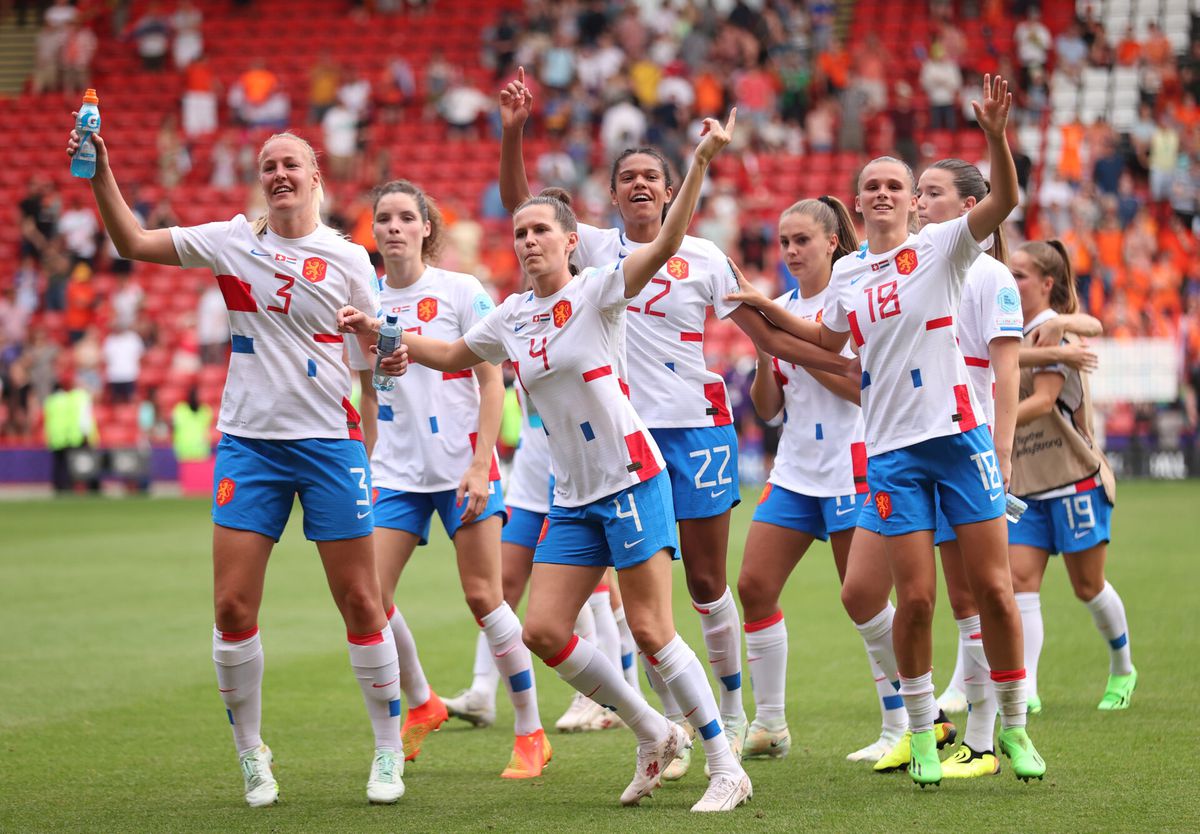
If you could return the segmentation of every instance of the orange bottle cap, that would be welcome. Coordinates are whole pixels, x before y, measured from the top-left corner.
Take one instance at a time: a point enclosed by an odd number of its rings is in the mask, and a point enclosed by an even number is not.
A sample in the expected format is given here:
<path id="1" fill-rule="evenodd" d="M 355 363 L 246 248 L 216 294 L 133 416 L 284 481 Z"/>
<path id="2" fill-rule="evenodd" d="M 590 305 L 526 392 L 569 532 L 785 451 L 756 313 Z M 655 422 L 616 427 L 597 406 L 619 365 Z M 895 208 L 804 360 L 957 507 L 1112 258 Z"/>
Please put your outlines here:
<path id="1" fill-rule="evenodd" d="M 99 103 L 96 90 L 92 88 L 88 88 L 85 93 L 82 100 L 84 103 L 95 104 Z"/>

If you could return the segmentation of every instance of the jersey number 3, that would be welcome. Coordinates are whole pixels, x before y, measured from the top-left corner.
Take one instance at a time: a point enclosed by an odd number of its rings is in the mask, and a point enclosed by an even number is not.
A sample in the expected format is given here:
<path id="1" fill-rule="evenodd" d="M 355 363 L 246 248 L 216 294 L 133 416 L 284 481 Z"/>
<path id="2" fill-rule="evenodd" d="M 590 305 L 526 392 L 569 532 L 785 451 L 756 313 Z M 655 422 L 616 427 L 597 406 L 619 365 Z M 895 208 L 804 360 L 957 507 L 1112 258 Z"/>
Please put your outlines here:
<path id="1" fill-rule="evenodd" d="M 275 294 L 283 299 L 282 306 L 273 305 L 269 305 L 265 308 L 269 311 L 287 315 L 289 311 L 292 298 L 291 290 L 296 280 L 294 276 L 290 276 L 278 273 L 274 276 L 285 283 L 276 290 Z"/>

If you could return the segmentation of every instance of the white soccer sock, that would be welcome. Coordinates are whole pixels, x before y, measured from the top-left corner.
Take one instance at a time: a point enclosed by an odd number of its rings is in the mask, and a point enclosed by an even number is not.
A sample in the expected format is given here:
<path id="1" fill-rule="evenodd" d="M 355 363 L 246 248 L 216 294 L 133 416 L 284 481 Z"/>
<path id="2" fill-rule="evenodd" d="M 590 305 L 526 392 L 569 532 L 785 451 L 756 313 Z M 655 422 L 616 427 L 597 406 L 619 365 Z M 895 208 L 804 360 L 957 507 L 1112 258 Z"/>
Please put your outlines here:
<path id="1" fill-rule="evenodd" d="M 640 692 L 640 680 L 636 659 L 638 652 L 632 633 L 627 622 L 623 606 L 619 606 L 613 612 L 619 635 L 621 655 L 621 666 L 626 680 L 632 688 Z"/>
<path id="2" fill-rule="evenodd" d="M 614 710 L 637 737 L 640 744 L 652 744 L 660 741 L 669 729 L 665 718 L 654 710 L 639 693 L 630 688 L 619 671 L 589 642 L 574 635 L 567 646 L 555 656 L 545 661 L 561 678 L 577 690 L 594 701 Z"/>
<path id="3" fill-rule="evenodd" d="M 685 720 L 682 711 L 668 687 L 657 670 L 644 653 L 638 652 L 641 663 L 651 687 L 662 703 L 664 715 L 673 722 L 682 724 Z"/>
<path id="4" fill-rule="evenodd" d="M 574 628 L 574 633 L 584 640 L 595 645 L 596 636 L 595 631 L 595 618 L 590 606 L 585 603 L 578 612 Z"/>
<path id="5" fill-rule="evenodd" d="M 959 692 L 965 692 L 964 649 L 961 639 L 957 645 L 957 649 L 955 665 L 953 673 L 948 685 L 948 689 L 953 689 Z"/>
<path id="6" fill-rule="evenodd" d="M 430 690 L 422 668 L 412 634 L 397 606 L 393 605 L 387 614 L 399 662 L 400 676 L 400 686 L 411 708 L 420 706 L 430 699 Z"/>
<path id="7" fill-rule="evenodd" d="M 773 730 L 779 730 L 786 725 L 785 707 L 786 671 L 788 648 L 788 634 L 782 611 L 778 611 L 769 617 L 744 624 L 747 650 L 747 667 L 751 681 L 755 710 L 755 721 Z"/>
<path id="8" fill-rule="evenodd" d="M 903 699 L 909 719 L 909 725 L 912 732 L 917 733 L 931 730 L 938 714 L 931 671 L 914 678 L 900 677 L 900 694 Z"/>
<path id="9" fill-rule="evenodd" d="M 398 661 L 392 628 L 386 627 L 379 632 L 366 635 L 347 634 L 350 663 L 362 691 L 375 737 L 375 747 L 397 751 L 402 749 L 400 734 L 400 718 L 401 708 Z"/>
<path id="10" fill-rule="evenodd" d="M 587 606 L 591 609 L 595 626 L 595 645 L 603 652 L 610 663 L 622 670 L 620 638 L 615 618 L 612 611 L 610 593 L 606 586 L 599 586 L 604 589 L 597 588 L 589 597 Z"/>
<path id="11" fill-rule="evenodd" d="M 742 720 L 745 716 L 742 698 L 741 653 L 741 627 L 739 614 L 731 590 L 727 586 L 722 596 L 713 603 L 691 603 L 700 614 L 702 631 L 708 654 L 709 663 L 719 683 L 720 711 L 723 721 L 727 723 Z"/>
<path id="12" fill-rule="evenodd" d="M 968 702 L 968 714 L 962 742 L 978 753 L 992 750 L 997 705 L 990 679 L 990 670 L 985 655 L 981 637 L 980 616 L 974 616 L 956 620 L 959 630 L 959 650 L 963 660 L 963 690 Z"/>
<path id="13" fill-rule="evenodd" d="M 497 687 L 499 683 L 500 675 L 485 633 L 481 630 L 477 638 L 472 681 L 470 688 L 471 692 L 478 696 L 483 698 L 490 704 L 494 706 Z"/>
<path id="14" fill-rule="evenodd" d="M 224 633 L 213 627 L 213 658 L 220 696 L 225 705 L 232 729 L 235 746 L 239 756 L 261 745 L 261 689 L 264 666 L 264 659 L 258 628 L 238 633 Z"/>
<path id="15" fill-rule="evenodd" d="M 1022 670 L 1000 671 L 993 670 L 990 675 L 999 708 L 1002 729 L 1013 727 L 1024 727 L 1027 723 L 1027 671 Z"/>
<path id="16" fill-rule="evenodd" d="M 1025 692 L 1031 695 L 1038 695 L 1038 666 L 1044 640 L 1044 629 L 1040 601 L 1040 592 L 1019 592 L 1014 594 L 1020 614 L 1023 633 L 1024 659 L 1026 676 L 1025 681 Z"/>
<path id="17" fill-rule="evenodd" d="M 883 733 L 903 732 L 908 727 L 909 719 L 904 707 L 906 701 L 898 694 L 900 687 L 900 678 L 893 645 L 892 630 L 895 609 L 889 600 L 884 609 L 865 623 L 854 624 L 862 639 L 872 666 L 872 672 L 881 706 Z"/>
<path id="18" fill-rule="evenodd" d="M 728 739 L 724 735 L 715 700 L 703 666 L 688 645 L 677 634 L 653 656 L 649 658 L 674 696 L 677 703 L 683 708 L 685 717 L 701 738 L 710 771 L 714 777 L 719 774 L 737 777 L 741 772 L 741 766 L 730 750 Z"/>
<path id="19" fill-rule="evenodd" d="M 1126 615 L 1122 600 L 1111 584 L 1106 581 L 1104 588 L 1097 596 L 1085 603 L 1092 615 L 1095 625 L 1110 646 L 1110 675 L 1127 675 L 1132 673 L 1133 669 L 1129 644 Z"/>
<path id="20" fill-rule="evenodd" d="M 541 728 L 536 696 L 536 687 L 532 669 L 530 652 L 522 640 L 521 625 L 518 618 L 506 602 L 502 602 L 499 607 L 482 618 L 482 627 L 494 657 L 494 664 L 505 684 L 515 711 L 514 731 L 516 735 L 526 735 Z"/>

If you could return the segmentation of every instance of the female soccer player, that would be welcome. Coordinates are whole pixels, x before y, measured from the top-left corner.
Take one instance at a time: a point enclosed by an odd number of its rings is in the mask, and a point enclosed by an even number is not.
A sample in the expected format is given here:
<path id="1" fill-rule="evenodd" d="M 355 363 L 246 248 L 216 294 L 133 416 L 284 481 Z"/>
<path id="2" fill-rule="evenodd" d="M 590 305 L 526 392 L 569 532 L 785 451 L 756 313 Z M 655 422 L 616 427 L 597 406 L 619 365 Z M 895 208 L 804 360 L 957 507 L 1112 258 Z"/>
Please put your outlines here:
<path id="1" fill-rule="evenodd" d="M 695 811 L 728 811 L 750 798 L 751 784 L 724 736 L 713 695 L 698 659 L 675 631 L 670 606 L 671 560 L 677 545 L 670 490 L 662 454 L 626 395 L 622 353 L 626 308 L 679 247 L 696 204 L 704 173 L 715 154 L 730 141 L 734 115 L 724 127 L 709 118 L 681 192 L 656 239 L 619 261 L 572 276 L 568 259 L 578 244 L 575 216 L 566 203 L 553 197 L 532 197 L 514 213 L 515 248 L 534 291 L 513 296 L 453 344 L 415 334 L 408 343 L 414 360 L 449 373 L 485 361 L 512 360 L 522 389 L 537 407 L 547 431 L 556 481 L 546 532 L 535 553 L 525 634 L 526 644 L 573 687 L 614 710 L 638 737 L 637 771 L 621 802 L 634 805 L 655 789 L 679 747 L 690 743 L 684 730 L 651 709 L 614 666 L 590 644 L 571 635 L 576 616 L 610 564 L 618 569 L 632 633 L 700 734 L 713 776 Z M 375 323 L 354 309 L 340 314 L 344 329 L 369 329 Z"/>
<path id="2" fill-rule="evenodd" d="M 1096 626 L 1110 646 L 1110 671 L 1106 690 L 1097 708 L 1104 710 L 1128 709 L 1138 675 L 1132 663 L 1124 604 L 1104 574 L 1116 482 L 1104 456 L 1094 441 L 1090 392 L 1085 378 L 1078 371 L 1059 366 L 1022 371 L 1011 490 L 1030 505 L 1018 523 L 1009 525 L 1009 546 L 1015 590 L 1022 594 L 1038 594 L 1050 554 L 1061 553 L 1075 594 L 1090 609 Z M 1060 241 L 1027 243 L 1015 252 L 1010 262 L 1020 293 L 1027 344 L 1032 342 L 1038 331 L 1061 314 L 1075 314 L 1078 303 L 1068 255 Z M 1041 645 L 1040 614 L 1036 632 L 1026 649 L 1026 667 L 1036 671 Z"/>
<path id="3" fill-rule="evenodd" d="M 992 192 L 960 218 L 909 233 L 909 219 L 916 206 L 915 181 L 907 165 L 886 156 L 869 162 L 860 175 L 856 208 L 863 216 L 869 245 L 856 256 L 838 261 L 831 283 L 834 288 L 820 324 L 809 323 L 806 336 L 827 349 L 840 349 L 852 334 L 862 362 L 862 402 L 866 424 L 870 497 L 859 524 L 881 535 L 898 594 L 892 638 L 911 731 L 909 773 L 918 784 L 937 784 L 942 776 L 933 724 L 937 714 L 931 674 L 931 626 L 935 587 L 933 540 L 936 500 L 971 558 L 966 564 L 968 582 L 979 605 L 986 650 L 1003 719 L 999 743 L 1019 778 L 1042 777 L 1046 767 L 1025 732 L 1026 712 L 1021 630 L 1006 559 L 1003 480 L 988 428 L 980 422 L 981 408 L 972 390 L 952 325 L 968 270 L 980 252 L 979 243 L 994 233 L 1017 202 L 1015 167 L 1004 133 L 1011 101 L 1004 79 L 985 76 L 983 102 L 973 104 L 987 139 L 994 181 Z"/>
<path id="4" fill-rule="evenodd" d="M 784 712 L 788 634 L 778 599 L 789 576 L 814 540 L 830 541 L 839 576 L 843 578 L 858 516 L 866 498 L 866 458 L 858 386 L 848 379 L 783 363 L 760 351 L 751 396 L 758 415 L 768 421 L 782 414 L 783 428 L 778 452 L 748 533 L 737 591 L 744 611 L 748 662 L 756 711 L 742 755 L 785 757 L 792 746 Z M 802 200 L 784 211 L 778 224 L 783 259 L 800 287 L 775 301 L 790 314 L 809 321 L 817 319 L 823 310 L 833 263 L 857 250 L 858 240 L 847 209 L 836 197 Z"/>
<path id="5" fill-rule="evenodd" d="M 520 639 L 521 625 L 502 595 L 500 538 L 505 512 L 494 450 L 505 392 L 500 368 L 483 362 L 475 368 L 447 374 L 419 366 L 391 390 L 378 392 L 378 439 L 370 460 L 375 487 L 376 557 L 384 602 L 400 657 L 401 685 L 410 707 L 402 732 L 406 761 L 416 758 L 425 737 L 448 718 L 447 709 L 425 679 L 411 631 L 392 600 L 400 575 L 416 547 L 427 542 L 432 516 L 436 512 L 456 549 L 459 573 L 467 605 L 478 622 L 514 705 L 515 739 L 510 763 L 501 775 L 506 778 L 538 777 L 551 754 L 538 714 L 530 654 Z M 459 338 L 495 307 L 476 277 L 431 266 L 441 243 L 442 219 L 436 207 L 419 188 L 404 179 L 382 185 L 375 193 L 373 233 L 387 273 L 378 299 L 383 314 L 396 315 L 403 330 L 450 341 Z"/>
<path id="6" fill-rule="evenodd" d="M 628 307 L 629 395 L 663 453 L 670 478 L 685 573 L 693 606 L 699 614 L 710 664 L 719 685 L 722 718 L 734 752 L 740 754 L 747 728 L 741 693 L 740 624 L 732 593 L 728 587 L 726 561 L 731 508 L 740 502 L 736 437 L 723 378 L 705 368 L 703 332 L 709 306 L 722 318 L 729 317 L 762 347 L 778 357 L 808 347 L 788 338 L 786 347 L 771 342 L 770 326 L 754 309 L 724 300 L 737 286 L 723 253 L 710 241 L 685 235 L 679 248 Z M 613 164 L 609 191 L 624 220 L 624 231 L 580 225 L 576 260 L 583 268 L 616 262 L 657 238 L 674 192 L 669 167 L 661 153 L 651 147 L 626 150 Z M 530 196 L 522 155 L 521 134 L 533 104 L 521 71 L 500 93 L 502 143 L 500 183 L 505 206 L 512 209 Z M 844 372 L 850 363 L 842 357 L 807 351 L 794 359 L 823 370 Z M 683 724 L 683 713 L 649 663 L 646 671 L 670 718 Z M 665 777 L 678 779 L 688 770 L 688 751 Z"/>
<path id="7" fill-rule="evenodd" d="M 374 563 L 370 471 L 356 412 L 350 403 L 350 378 L 342 358 L 343 336 L 335 331 L 337 311 L 348 303 L 374 308 L 374 271 L 364 250 L 320 223 L 321 177 L 311 146 L 291 133 L 267 138 L 258 156 L 259 178 L 268 214 L 253 223 L 243 216 L 199 226 L 145 230 L 125 203 L 111 169 L 105 143 L 96 135 L 97 171 L 91 187 L 108 233 L 123 258 L 213 271 L 229 309 L 233 348 L 218 426 L 223 435 L 217 451 L 213 508 L 214 607 L 213 653 L 219 691 L 228 713 L 244 779 L 246 801 L 255 808 L 277 802 L 278 786 L 271 769 L 272 753 L 260 738 L 263 655 L 257 620 L 268 558 L 285 527 L 297 492 L 303 508 L 305 535 L 317 545 L 332 593 L 346 624 L 351 664 L 363 692 L 375 735 L 376 750 L 367 787 L 371 803 L 393 803 L 403 794 L 397 653 L 383 610 Z M 73 130 L 66 150 L 72 155 L 79 145 Z M 388 366 L 400 372 L 402 359 Z"/>

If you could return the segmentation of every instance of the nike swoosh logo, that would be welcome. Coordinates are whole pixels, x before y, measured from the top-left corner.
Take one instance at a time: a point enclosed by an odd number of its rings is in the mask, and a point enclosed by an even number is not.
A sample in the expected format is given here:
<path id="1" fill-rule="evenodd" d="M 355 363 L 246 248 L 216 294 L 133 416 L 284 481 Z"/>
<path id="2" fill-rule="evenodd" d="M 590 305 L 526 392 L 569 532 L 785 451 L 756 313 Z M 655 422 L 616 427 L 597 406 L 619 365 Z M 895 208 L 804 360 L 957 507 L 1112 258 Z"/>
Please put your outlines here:
<path id="1" fill-rule="evenodd" d="M 989 494 L 989 500 L 994 501 L 998 500 L 1003 494 L 1003 491 L 997 491 Z"/>
<path id="2" fill-rule="evenodd" d="M 851 507 L 844 510 L 842 509 L 837 509 L 834 514 L 839 517 L 844 515 L 855 511 L 858 507 Z"/>
<path id="3" fill-rule="evenodd" d="M 1073 537 L 1077 540 L 1091 533 L 1091 530 L 1084 530 L 1086 531 L 1075 532 Z"/>
<path id="4" fill-rule="evenodd" d="M 698 710 L 699 706 L 692 708 L 692 710 L 685 714 L 684 719 L 688 718 L 694 713 Z"/>
<path id="5" fill-rule="evenodd" d="M 270 253 L 260 252 L 252 248 L 249 252 L 253 255 L 263 257 L 270 257 Z"/>
<path id="6" fill-rule="evenodd" d="M 398 678 L 383 684 L 372 683 L 372 688 L 386 688 L 396 683 Z"/>
<path id="7" fill-rule="evenodd" d="M 724 489 L 719 491 L 710 492 L 710 498 L 717 498 L 724 494 L 728 490 Z"/>
<path id="8" fill-rule="evenodd" d="M 851 280 L 850 285 L 852 286 L 859 282 L 862 278 L 866 277 L 864 272 L 864 274 L 859 276 Z"/>
<path id="9" fill-rule="evenodd" d="M 629 549 L 643 542 L 646 539 L 642 538 L 631 542 L 624 542 L 624 548 L 628 550 Z"/>
<path id="10" fill-rule="evenodd" d="M 514 333 L 518 333 L 527 326 L 528 323 L 523 323 L 514 326 L 513 331 Z"/>
<path id="11" fill-rule="evenodd" d="M 357 513 L 357 518 L 361 520 L 362 519 L 366 517 L 370 514 L 370 511 L 368 511 L 364 513 Z"/>
<path id="12" fill-rule="evenodd" d="M 506 656 L 516 649 L 517 647 L 515 644 L 502 652 L 493 654 L 497 658 L 501 658 Z"/>
<path id="13" fill-rule="evenodd" d="M 219 692 L 222 693 L 226 693 L 236 691 L 237 688 L 225 689 L 220 689 L 219 687 Z"/>

